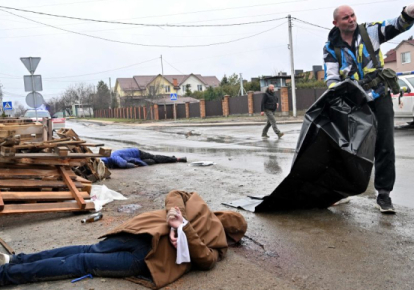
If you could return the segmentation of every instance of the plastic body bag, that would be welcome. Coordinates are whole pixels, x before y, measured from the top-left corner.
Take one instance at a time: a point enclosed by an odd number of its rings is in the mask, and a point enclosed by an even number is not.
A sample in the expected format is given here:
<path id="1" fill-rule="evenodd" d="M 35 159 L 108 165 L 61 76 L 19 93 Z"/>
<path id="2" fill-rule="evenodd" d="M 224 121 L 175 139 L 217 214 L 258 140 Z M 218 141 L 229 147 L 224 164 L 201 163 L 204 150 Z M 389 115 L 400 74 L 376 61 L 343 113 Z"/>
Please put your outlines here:
<path id="1" fill-rule="evenodd" d="M 256 212 L 294 209 L 327 208 L 342 198 L 363 193 L 367 188 L 374 162 L 374 158 L 376 138 L 376 118 L 369 105 L 370 98 L 360 86 L 351 80 L 345 80 L 327 91 L 310 107 L 306 113 L 297 145 L 290 173 L 270 195 L 239 200 L 223 204 Z"/>
<path id="2" fill-rule="evenodd" d="M 374 161 L 376 137 L 376 119 L 368 103 L 371 99 L 360 86 L 349 79 L 328 90 L 310 107 L 306 113 L 293 160 L 291 171 L 281 184 L 254 209 L 258 211 L 263 211 L 283 209 L 310 208 L 326 208 L 342 198 L 363 193 L 368 186 Z"/>

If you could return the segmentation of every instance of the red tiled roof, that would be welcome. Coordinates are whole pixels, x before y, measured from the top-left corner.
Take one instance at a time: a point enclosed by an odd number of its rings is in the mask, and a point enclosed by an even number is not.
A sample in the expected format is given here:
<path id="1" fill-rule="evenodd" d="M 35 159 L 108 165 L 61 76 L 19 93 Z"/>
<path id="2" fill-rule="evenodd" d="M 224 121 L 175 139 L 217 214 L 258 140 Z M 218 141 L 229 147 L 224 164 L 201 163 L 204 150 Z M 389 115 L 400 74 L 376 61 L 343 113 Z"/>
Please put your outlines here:
<path id="1" fill-rule="evenodd" d="M 386 53 L 386 58 L 384 59 L 384 63 L 395 62 L 396 60 L 396 52 L 398 48 L 399 47 L 403 44 L 405 43 L 414 46 L 414 39 L 407 39 L 409 40 L 404 40 L 399 43 L 394 49 L 392 49 Z"/>
<path id="2" fill-rule="evenodd" d="M 384 63 L 395 62 L 396 60 L 396 50 L 394 49 L 392 49 L 386 53 L 386 58 L 384 59 Z"/>

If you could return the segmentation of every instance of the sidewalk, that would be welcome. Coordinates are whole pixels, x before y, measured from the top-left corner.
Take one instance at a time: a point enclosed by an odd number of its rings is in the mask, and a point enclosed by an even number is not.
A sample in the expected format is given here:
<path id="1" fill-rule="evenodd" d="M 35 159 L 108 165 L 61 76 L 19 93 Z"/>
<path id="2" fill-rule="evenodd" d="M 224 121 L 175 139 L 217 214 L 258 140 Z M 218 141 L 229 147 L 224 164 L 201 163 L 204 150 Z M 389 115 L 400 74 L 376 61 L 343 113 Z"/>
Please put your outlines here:
<path id="1" fill-rule="evenodd" d="M 150 127 L 188 127 L 221 126 L 237 126 L 244 125 L 242 126 L 255 125 L 264 125 L 266 122 L 266 116 L 255 115 L 253 116 L 240 116 L 218 117 L 206 118 L 204 119 L 198 118 L 171 120 L 150 121 L 141 123 L 133 120 L 125 120 L 119 119 L 119 121 L 100 119 L 70 119 L 70 121 L 79 122 L 88 122 L 104 124 L 123 124 L 131 126 Z M 277 124 L 303 123 L 303 115 L 295 117 L 291 116 L 280 116 L 276 115 Z"/>

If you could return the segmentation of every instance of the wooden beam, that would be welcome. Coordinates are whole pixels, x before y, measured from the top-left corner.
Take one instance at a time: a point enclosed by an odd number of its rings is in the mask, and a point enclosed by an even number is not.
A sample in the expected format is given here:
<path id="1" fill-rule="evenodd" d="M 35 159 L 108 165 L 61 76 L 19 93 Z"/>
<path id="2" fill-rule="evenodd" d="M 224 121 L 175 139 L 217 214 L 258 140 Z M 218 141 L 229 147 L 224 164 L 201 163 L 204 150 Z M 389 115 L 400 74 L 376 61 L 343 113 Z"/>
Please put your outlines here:
<path id="1" fill-rule="evenodd" d="M 99 150 L 99 154 L 105 157 L 110 157 L 111 155 L 111 153 L 112 149 L 110 148 L 104 147 L 100 147 Z"/>
<path id="2" fill-rule="evenodd" d="M 16 153 L 14 157 L 12 157 L 16 159 L 21 158 L 42 158 L 46 159 L 63 158 L 88 158 L 105 157 L 98 153 L 70 153 L 69 152 L 67 156 L 59 156 L 58 154 L 54 153 Z"/>
<path id="3" fill-rule="evenodd" d="M 81 209 L 85 209 L 86 205 L 86 204 L 83 198 L 80 194 L 75 184 L 71 179 L 68 173 L 65 168 L 61 166 L 57 166 L 58 169 L 61 174 L 64 181 L 68 187 L 71 192 L 72 192 L 73 196 L 76 200 L 78 205 Z"/>
<path id="4" fill-rule="evenodd" d="M 85 158 L 68 159 L 58 158 L 53 159 L 27 158 L 21 158 L 17 159 L 9 157 L 0 157 L 0 163 L 24 164 L 50 165 L 58 165 L 76 167 L 85 165 L 87 161 Z"/>
<path id="5" fill-rule="evenodd" d="M 68 186 L 66 182 L 67 181 L 53 180 L 25 180 L 21 182 L 16 182 L 16 179 L 0 179 L 0 188 L 8 188 L 12 189 L 25 188 L 57 188 L 55 189 L 62 188 L 67 188 Z M 72 182 L 71 186 L 82 188 L 85 186 L 82 183 L 78 182 L 73 182 L 70 177 L 71 176 L 67 175 L 68 179 Z"/>
<path id="6" fill-rule="evenodd" d="M 72 200 L 74 199 L 73 194 L 69 191 L 52 191 L 30 192 L 24 192 L 8 191 L 0 193 L 0 198 L 2 197 L 4 202 L 19 201 L 57 201 Z M 90 194 L 86 191 L 81 191 L 80 194 L 84 199 L 90 199 Z"/>
<path id="7" fill-rule="evenodd" d="M 0 190 L 0 213 L 4 208 L 4 202 L 2 197 L 2 193 Z"/>
<path id="8" fill-rule="evenodd" d="M 0 155 L 3 156 L 7 157 L 11 157 L 15 156 L 16 149 L 13 147 L 8 147 L 2 146 L 0 150 Z"/>
<path id="9" fill-rule="evenodd" d="M 67 212 L 84 211 L 88 211 L 95 210 L 95 206 L 93 202 L 86 203 L 84 208 L 80 209 L 77 203 L 63 202 L 57 202 L 55 203 L 45 203 L 23 204 L 15 204 L 5 205 L 3 210 L 0 211 L 0 215 L 10 214 L 31 213 L 37 213 L 58 212 Z"/>
<path id="10" fill-rule="evenodd" d="M 55 167 L 50 167 L 49 169 L 17 168 L 8 168 L 8 166 L 5 168 L 0 168 L 0 179 L 13 179 L 11 178 L 20 179 L 34 179 L 32 178 L 42 179 L 45 177 L 50 177 L 54 178 L 56 177 L 60 177 L 60 173 L 58 171 Z M 73 180 L 76 180 L 76 175 L 73 173 L 71 176 Z"/>

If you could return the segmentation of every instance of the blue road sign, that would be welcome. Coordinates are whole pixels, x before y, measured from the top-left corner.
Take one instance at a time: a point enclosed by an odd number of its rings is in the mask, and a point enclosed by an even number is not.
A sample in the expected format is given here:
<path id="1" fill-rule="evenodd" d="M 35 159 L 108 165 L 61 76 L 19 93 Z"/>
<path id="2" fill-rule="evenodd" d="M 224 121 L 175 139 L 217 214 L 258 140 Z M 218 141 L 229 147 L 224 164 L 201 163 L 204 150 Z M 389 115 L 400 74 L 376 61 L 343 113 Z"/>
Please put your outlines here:
<path id="1" fill-rule="evenodd" d="M 171 93 L 170 96 L 170 100 L 172 101 L 176 101 L 177 99 L 177 93 Z"/>
<path id="2" fill-rule="evenodd" d="M 10 101 L 8 102 L 3 102 L 3 110 L 12 110 L 12 102 Z"/>

